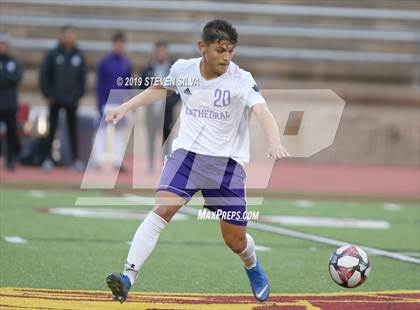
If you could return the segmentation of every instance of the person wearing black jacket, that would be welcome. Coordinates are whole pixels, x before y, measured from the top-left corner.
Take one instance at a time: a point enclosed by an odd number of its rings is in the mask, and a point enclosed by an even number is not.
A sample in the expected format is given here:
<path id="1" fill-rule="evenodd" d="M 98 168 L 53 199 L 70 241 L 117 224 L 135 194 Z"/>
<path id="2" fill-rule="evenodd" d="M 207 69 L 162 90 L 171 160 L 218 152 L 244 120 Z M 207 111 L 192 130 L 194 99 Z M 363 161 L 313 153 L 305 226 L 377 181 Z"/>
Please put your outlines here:
<path id="1" fill-rule="evenodd" d="M 85 91 L 86 70 L 84 57 L 80 50 L 76 47 L 76 30 L 70 26 L 63 26 L 60 31 L 60 40 L 58 46 L 48 52 L 42 64 L 40 77 L 41 85 L 41 91 L 48 101 L 49 107 L 49 125 L 50 127 L 47 146 L 47 157 L 43 163 L 44 170 L 49 170 L 53 168 L 53 162 L 51 156 L 51 149 L 59 119 L 59 110 L 64 109 L 66 113 L 71 149 L 71 157 L 74 163 L 74 167 L 77 171 L 83 169 L 83 164 L 77 160 L 78 151 L 77 146 L 77 117 L 76 113 L 80 98 L 84 95 Z"/>
<path id="2" fill-rule="evenodd" d="M 146 106 L 146 122 L 148 146 L 149 173 L 154 173 L 155 143 L 156 134 L 162 129 L 162 120 L 163 122 L 163 132 L 162 143 L 164 146 L 163 155 L 170 153 L 171 142 L 168 139 L 172 129 L 177 119 L 175 115 L 175 108 L 180 98 L 176 93 L 166 98 L 166 102 L 157 103 L 153 105 Z M 142 83 L 140 88 L 144 89 L 148 88 L 147 82 L 151 82 L 153 78 L 165 78 L 169 73 L 170 68 L 173 62 L 169 57 L 167 49 L 167 43 L 163 41 L 159 41 L 155 44 L 154 57 L 148 64 L 141 73 Z"/>
<path id="3" fill-rule="evenodd" d="M 0 121 L 5 122 L 7 129 L 6 139 L 7 141 L 7 152 L 5 164 L 7 170 L 13 170 L 15 167 L 15 157 L 18 143 L 16 114 L 18 110 L 17 93 L 17 89 L 22 76 L 22 68 L 18 62 L 9 54 L 9 39 L 8 35 L 4 33 L 0 33 Z"/>

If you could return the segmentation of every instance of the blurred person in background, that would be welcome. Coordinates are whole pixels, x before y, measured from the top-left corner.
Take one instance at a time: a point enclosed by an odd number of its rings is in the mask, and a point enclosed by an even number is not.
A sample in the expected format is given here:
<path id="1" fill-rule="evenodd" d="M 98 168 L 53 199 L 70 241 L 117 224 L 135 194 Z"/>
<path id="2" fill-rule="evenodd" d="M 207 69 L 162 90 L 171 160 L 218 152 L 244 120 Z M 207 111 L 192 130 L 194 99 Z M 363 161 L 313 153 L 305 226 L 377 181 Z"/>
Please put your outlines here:
<path id="1" fill-rule="evenodd" d="M 174 94 L 166 98 L 166 102 L 163 100 L 160 102 L 153 105 L 146 106 L 146 118 L 148 154 L 148 173 L 153 174 L 155 170 L 154 162 L 155 158 L 155 142 L 157 135 L 162 129 L 162 120 L 163 122 L 163 133 L 162 144 L 164 144 L 164 155 L 168 154 L 171 148 L 171 144 L 168 138 L 176 120 L 175 111 L 176 106 L 179 100 L 179 95 Z M 146 89 L 149 85 L 145 83 L 147 77 L 164 78 L 168 76 L 170 68 L 173 62 L 168 53 L 168 44 L 163 41 L 157 41 L 155 47 L 153 57 L 141 74 L 142 80 L 143 82 L 141 86 L 142 89 Z"/>
<path id="2" fill-rule="evenodd" d="M 51 151 L 58 123 L 60 110 L 63 109 L 66 113 L 71 152 L 71 157 L 73 164 L 73 169 L 79 171 L 83 170 L 84 166 L 82 162 L 76 159 L 78 155 L 77 140 L 77 110 L 80 98 L 84 95 L 85 91 L 86 71 L 84 56 L 76 46 L 77 40 L 77 36 L 76 29 L 71 26 L 63 26 L 60 30 L 59 42 L 56 47 L 48 51 L 42 65 L 40 75 L 40 81 L 42 94 L 46 97 L 49 105 L 49 131 L 47 147 L 47 156 L 42 165 L 44 170 L 49 171 L 55 166 L 51 155 Z"/>
<path id="3" fill-rule="evenodd" d="M 92 156 L 92 162 L 95 168 L 100 168 L 102 160 L 102 156 L 105 150 L 105 144 L 109 139 L 106 135 L 106 122 L 101 122 L 105 109 L 111 108 L 115 108 L 115 104 L 120 104 L 130 98 L 131 94 L 123 92 L 114 93 L 114 95 L 110 95 L 111 89 L 130 89 L 131 87 L 125 85 L 126 78 L 132 77 L 132 63 L 126 55 L 126 38 L 123 33 L 119 32 L 112 37 L 112 51 L 101 60 L 97 66 L 96 71 L 96 86 L 97 106 L 99 114 L 99 126 L 95 141 L 95 147 Z M 118 169 L 124 170 L 124 166 L 121 164 L 123 159 L 125 150 L 123 142 L 123 135 L 127 126 L 127 122 L 125 118 L 115 129 L 115 135 L 112 142 L 113 144 L 112 150 L 113 154 L 113 166 Z M 127 98 L 120 98 L 122 96 Z"/>
<path id="4" fill-rule="evenodd" d="M 9 46 L 9 36 L 5 33 L 0 33 L 0 122 L 4 122 L 6 125 L 7 131 L 6 135 L 7 149 L 5 164 L 6 169 L 10 170 L 14 170 L 15 166 L 17 149 L 18 147 L 17 124 L 16 115 L 18 110 L 17 89 L 22 77 L 22 68 L 18 62 L 10 55 Z"/>

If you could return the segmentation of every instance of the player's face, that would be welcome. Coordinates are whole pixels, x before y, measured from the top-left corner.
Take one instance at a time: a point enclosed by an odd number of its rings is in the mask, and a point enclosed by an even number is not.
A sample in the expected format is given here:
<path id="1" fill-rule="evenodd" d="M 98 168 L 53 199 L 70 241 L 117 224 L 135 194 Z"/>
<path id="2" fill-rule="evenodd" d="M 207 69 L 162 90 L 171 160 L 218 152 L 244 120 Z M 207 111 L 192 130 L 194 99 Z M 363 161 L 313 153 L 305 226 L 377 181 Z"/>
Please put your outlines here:
<path id="1" fill-rule="evenodd" d="M 213 42 L 208 44 L 204 44 L 202 50 L 205 61 L 207 66 L 209 66 L 209 69 L 219 75 L 223 74 L 227 71 L 229 64 L 233 57 L 235 45 L 230 42 L 226 41 L 220 41 L 218 42 Z"/>
<path id="2" fill-rule="evenodd" d="M 161 47 L 156 48 L 155 52 L 155 56 L 156 58 L 159 63 L 163 63 L 169 58 L 168 56 L 168 52 L 166 46 L 159 46 Z"/>
<path id="3" fill-rule="evenodd" d="M 67 48 L 71 48 L 75 46 L 77 39 L 76 31 L 73 29 L 65 29 L 61 34 L 60 38 L 63 45 Z"/>
<path id="4" fill-rule="evenodd" d="M 120 55 L 121 55 L 125 53 L 126 43 L 124 40 L 118 40 L 113 43 L 113 50 L 115 54 Z"/>
<path id="5" fill-rule="evenodd" d="M 0 42 L 0 54 L 3 55 L 8 54 L 8 49 L 9 51 L 8 44 L 4 42 Z"/>

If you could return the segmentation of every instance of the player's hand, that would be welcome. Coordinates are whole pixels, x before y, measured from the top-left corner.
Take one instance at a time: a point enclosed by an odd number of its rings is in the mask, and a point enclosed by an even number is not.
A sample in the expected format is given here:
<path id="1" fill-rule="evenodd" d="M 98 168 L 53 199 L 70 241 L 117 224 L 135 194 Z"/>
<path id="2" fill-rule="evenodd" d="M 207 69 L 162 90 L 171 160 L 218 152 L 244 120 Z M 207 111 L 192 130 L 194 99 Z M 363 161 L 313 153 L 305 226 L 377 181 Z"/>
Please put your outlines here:
<path id="1" fill-rule="evenodd" d="M 106 115 L 106 122 L 111 122 L 115 125 L 124 117 L 125 113 L 125 112 L 121 107 L 117 108 L 118 109 L 108 111 Z"/>
<path id="2" fill-rule="evenodd" d="M 289 157 L 290 155 L 280 142 L 277 142 L 273 144 L 269 147 L 267 158 L 273 158 L 276 160 L 280 159 L 284 157 Z"/>

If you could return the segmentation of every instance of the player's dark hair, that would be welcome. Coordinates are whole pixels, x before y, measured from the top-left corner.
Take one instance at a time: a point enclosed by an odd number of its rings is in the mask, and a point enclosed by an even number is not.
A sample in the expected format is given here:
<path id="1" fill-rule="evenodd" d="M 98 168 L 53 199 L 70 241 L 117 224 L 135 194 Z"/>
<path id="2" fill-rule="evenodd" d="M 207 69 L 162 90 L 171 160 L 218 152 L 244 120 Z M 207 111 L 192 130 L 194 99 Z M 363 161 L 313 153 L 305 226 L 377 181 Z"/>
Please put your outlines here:
<path id="1" fill-rule="evenodd" d="M 167 42 L 163 40 L 160 40 L 156 42 L 155 45 L 155 49 L 157 49 L 161 47 L 167 47 L 168 45 L 168 43 Z"/>
<path id="2" fill-rule="evenodd" d="M 235 45 L 236 45 L 238 38 L 238 34 L 236 30 L 232 25 L 232 24 L 224 20 L 219 19 L 215 19 L 207 23 L 204 27 L 202 33 L 202 41 L 206 44 L 223 41 L 227 41 Z"/>
<path id="3" fill-rule="evenodd" d="M 62 33 L 68 30 L 75 30 L 75 27 L 71 25 L 67 24 L 68 25 L 62 25 L 64 26 L 60 27 L 60 33 Z"/>
<path id="4" fill-rule="evenodd" d="M 124 33 L 122 32 L 117 32 L 113 35 L 112 39 L 112 43 L 113 41 L 114 43 L 120 41 L 126 41 L 126 37 Z"/>

